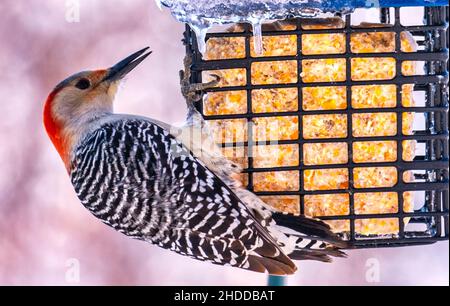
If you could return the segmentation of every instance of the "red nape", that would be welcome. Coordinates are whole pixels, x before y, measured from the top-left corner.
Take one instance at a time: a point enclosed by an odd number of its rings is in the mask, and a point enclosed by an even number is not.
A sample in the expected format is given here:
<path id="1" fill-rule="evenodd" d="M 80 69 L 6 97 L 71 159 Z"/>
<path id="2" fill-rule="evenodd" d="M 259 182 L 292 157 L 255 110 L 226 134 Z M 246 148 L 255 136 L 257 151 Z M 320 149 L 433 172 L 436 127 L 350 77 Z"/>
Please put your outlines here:
<path id="1" fill-rule="evenodd" d="M 52 111 L 52 107 L 55 96 L 59 93 L 60 89 L 56 89 L 51 92 L 46 101 L 44 107 L 43 119 L 44 125 L 48 135 L 66 166 L 68 168 L 68 154 L 62 134 L 62 126 L 60 122 L 53 117 Z"/>

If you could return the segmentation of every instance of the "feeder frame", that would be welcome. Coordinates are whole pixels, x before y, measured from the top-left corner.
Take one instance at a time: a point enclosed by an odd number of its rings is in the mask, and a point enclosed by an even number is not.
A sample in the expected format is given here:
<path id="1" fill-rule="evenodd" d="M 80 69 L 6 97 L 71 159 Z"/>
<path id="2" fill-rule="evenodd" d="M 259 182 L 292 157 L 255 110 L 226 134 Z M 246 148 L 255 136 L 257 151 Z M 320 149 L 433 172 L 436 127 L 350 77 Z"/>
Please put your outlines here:
<path id="1" fill-rule="evenodd" d="M 260 196 L 277 196 L 296 195 L 300 197 L 300 213 L 304 215 L 304 196 L 310 194 L 350 193 L 350 214 L 343 216 L 333 216 L 319 217 L 323 220 L 350 220 L 350 230 L 347 239 L 357 248 L 390 247 L 430 244 L 449 239 L 449 143 L 448 114 L 449 104 L 448 81 L 448 30 L 449 12 L 447 6 L 424 7 L 424 25 L 404 26 L 400 23 L 401 7 L 380 7 L 380 23 L 386 23 L 393 19 L 393 24 L 377 27 L 355 27 L 351 25 L 352 14 L 345 15 L 345 27 L 341 29 L 319 29 L 303 30 L 300 25 L 303 19 L 297 19 L 297 30 L 263 32 L 263 36 L 282 35 L 297 35 L 297 55 L 291 56 L 251 57 L 250 47 L 251 27 L 246 25 L 244 32 L 223 32 L 207 34 L 206 39 L 214 37 L 245 37 L 246 57 L 241 59 L 203 60 L 198 48 L 195 34 L 188 25 L 184 34 L 184 42 L 187 54 L 192 57 L 191 83 L 202 83 L 202 71 L 242 68 L 246 69 L 247 84 L 242 86 L 214 87 L 204 92 L 247 90 L 247 113 L 240 114 L 204 116 L 205 120 L 230 119 L 246 119 L 249 124 L 247 142 L 225 143 L 221 146 L 248 146 L 248 166 L 244 171 L 248 176 L 248 190 L 253 191 L 253 172 L 298 170 L 301 174 L 304 169 L 323 169 L 340 167 L 349 169 L 349 188 L 344 190 L 331 190 L 308 191 L 304 189 L 303 176 L 300 174 L 300 187 L 299 191 L 254 192 Z M 280 116 L 298 116 L 300 129 L 303 115 L 336 114 L 346 114 L 350 119 L 353 113 L 368 113 L 394 112 L 397 114 L 397 135 L 376 137 L 353 137 L 352 132 L 352 120 L 347 120 L 349 132 L 347 138 L 331 139 L 304 139 L 301 132 L 297 140 L 279 140 L 276 144 L 299 144 L 299 166 L 260 168 L 253 168 L 252 148 L 256 145 L 268 145 L 270 141 L 253 141 L 251 123 L 253 118 Z M 298 64 L 298 76 L 302 69 L 301 61 L 307 59 L 328 59 L 330 58 L 346 58 L 347 79 L 343 82 L 304 83 L 299 76 L 297 83 L 257 85 L 252 84 L 251 66 L 253 62 L 295 60 Z M 263 113 L 253 113 L 251 91 L 257 89 L 287 88 L 298 87 L 299 110 L 291 112 Z M 328 110 L 302 111 L 302 87 L 331 86 L 347 86 L 347 110 Z M 397 104 L 396 108 L 356 109 L 352 108 L 352 85 L 397 85 Z M 396 59 L 396 75 L 392 80 L 356 81 L 351 79 L 351 59 L 355 57 L 388 57 Z M 344 142 L 348 144 L 348 163 L 335 165 L 303 165 L 303 143 Z M 352 145 L 354 141 L 393 140 L 397 142 L 397 162 L 355 163 L 352 158 Z M 360 215 L 355 213 L 353 196 L 354 192 L 396 192 L 398 196 L 398 212 L 386 214 L 368 214 Z M 394 187 L 384 188 L 354 188 L 352 184 L 353 180 L 353 167 L 395 166 L 397 170 L 397 183 Z M 320 33 L 344 33 L 346 38 L 346 51 L 342 54 L 303 55 L 301 51 L 302 41 L 302 34 L 318 34 Z M 351 33 L 390 32 L 395 33 L 395 53 L 352 53 L 350 43 Z M 355 232 L 355 221 L 359 219 L 377 219 L 379 218 L 396 218 L 399 223 L 399 233 L 395 236 L 361 236 Z M 424 113 L 425 119 L 425 130 L 416 132 L 412 135 L 403 135 L 401 117 L 404 112 Z M 414 84 L 414 91 L 425 92 L 425 106 L 402 107 L 402 86 L 406 84 Z M 402 194 L 406 191 L 425 191 L 423 207 L 412 212 L 404 212 Z M 425 154 L 416 156 L 413 162 L 402 161 L 402 140 L 414 140 L 425 145 Z M 424 61 L 425 75 L 405 76 L 401 74 L 403 61 Z M 417 40 L 420 50 L 416 52 L 404 53 L 401 49 L 401 32 L 410 32 Z M 424 182 L 405 183 L 402 178 L 404 171 L 424 171 L 423 175 L 415 173 L 415 178 Z M 410 218 L 410 224 L 420 224 L 425 226 L 424 230 L 407 231 L 404 218 Z M 203 114 L 203 102 L 199 101 L 195 106 Z"/>

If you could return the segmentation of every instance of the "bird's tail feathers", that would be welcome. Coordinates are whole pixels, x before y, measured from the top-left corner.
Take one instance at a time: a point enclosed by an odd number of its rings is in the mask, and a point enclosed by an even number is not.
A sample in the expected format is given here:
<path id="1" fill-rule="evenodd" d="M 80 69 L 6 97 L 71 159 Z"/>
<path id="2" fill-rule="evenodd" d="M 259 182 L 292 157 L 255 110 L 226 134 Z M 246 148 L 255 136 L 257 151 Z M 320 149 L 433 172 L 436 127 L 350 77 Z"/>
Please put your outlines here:
<path id="1" fill-rule="evenodd" d="M 272 275 L 289 275 L 294 274 L 297 269 L 290 266 L 275 259 L 266 257 L 262 257 L 254 255 L 249 255 L 247 261 L 247 266 L 243 268 L 245 269 L 257 272 L 262 272 L 262 273 L 266 272 Z"/>
<path id="2" fill-rule="evenodd" d="M 317 250 L 305 249 L 301 250 L 299 249 L 295 250 L 289 255 L 291 259 L 296 260 L 312 260 L 324 262 L 332 262 L 332 257 L 342 258 L 346 258 L 348 255 L 337 248 L 333 247 L 329 247 L 323 250 Z"/>
<path id="3" fill-rule="evenodd" d="M 273 213 L 273 221 L 270 227 L 271 232 L 276 238 L 282 246 L 283 251 L 293 260 L 314 260 L 324 262 L 331 262 L 333 257 L 343 258 L 347 256 L 341 249 L 347 249 L 351 247 L 347 241 L 343 241 L 340 237 L 333 233 L 328 225 L 322 221 L 301 216 L 296 216 L 277 213 Z"/>
<path id="4" fill-rule="evenodd" d="M 275 213 L 271 216 L 275 222 L 277 226 L 287 228 L 295 232 L 300 233 L 304 236 L 317 237 L 321 241 L 335 246 L 339 248 L 346 249 L 351 248 L 350 243 L 341 239 L 337 234 L 332 231 L 329 225 L 322 221 L 317 219 L 310 218 L 303 216 L 297 216 L 286 214 L 279 213 Z"/>

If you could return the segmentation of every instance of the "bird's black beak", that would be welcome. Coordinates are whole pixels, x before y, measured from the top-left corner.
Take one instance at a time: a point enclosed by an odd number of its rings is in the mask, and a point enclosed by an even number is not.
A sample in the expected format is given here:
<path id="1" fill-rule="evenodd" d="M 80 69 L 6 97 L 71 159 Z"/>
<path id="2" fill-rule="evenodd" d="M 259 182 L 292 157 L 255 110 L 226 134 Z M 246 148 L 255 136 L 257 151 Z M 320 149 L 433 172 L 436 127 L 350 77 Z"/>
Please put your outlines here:
<path id="1" fill-rule="evenodd" d="M 131 55 L 119 62 L 108 70 L 108 74 L 106 76 L 102 81 L 110 81 L 110 82 L 122 79 L 124 77 L 135 68 L 146 58 L 153 52 L 149 51 L 149 47 L 147 47 Z"/>

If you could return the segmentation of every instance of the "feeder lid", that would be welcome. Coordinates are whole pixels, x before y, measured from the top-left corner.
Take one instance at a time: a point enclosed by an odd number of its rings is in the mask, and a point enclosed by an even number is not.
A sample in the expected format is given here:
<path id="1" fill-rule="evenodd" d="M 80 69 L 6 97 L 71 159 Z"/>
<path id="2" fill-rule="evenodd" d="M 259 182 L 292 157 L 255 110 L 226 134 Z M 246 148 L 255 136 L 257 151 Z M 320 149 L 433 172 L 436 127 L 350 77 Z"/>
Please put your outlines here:
<path id="1" fill-rule="evenodd" d="M 387 7 L 403 7 L 426 6 L 448 6 L 448 0 L 304 0 L 294 4 L 299 7 L 308 8 L 319 9 L 325 12 L 334 12 L 345 11 L 357 8 Z M 169 8 L 182 2 L 185 0 L 156 0 L 159 7 L 165 6 Z M 221 0 L 198 0 L 199 3 L 209 4 L 216 2 L 220 4 Z M 262 0 L 247 1 L 249 2 L 254 2 L 255 5 L 266 1 Z M 287 0 L 285 2 L 293 2 Z M 279 0 L 276 2 L 283 2 Z"/>
<path id="2" fill-rule="evenodd" d="M 426 6 L 448 6 L 448 0 L 336 0 L 334 1 L 323 1 L 328 4 L 333 6 L 337 9 L 345 7 L 356 8 L 386 7 L 403 7 Z"/>

